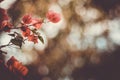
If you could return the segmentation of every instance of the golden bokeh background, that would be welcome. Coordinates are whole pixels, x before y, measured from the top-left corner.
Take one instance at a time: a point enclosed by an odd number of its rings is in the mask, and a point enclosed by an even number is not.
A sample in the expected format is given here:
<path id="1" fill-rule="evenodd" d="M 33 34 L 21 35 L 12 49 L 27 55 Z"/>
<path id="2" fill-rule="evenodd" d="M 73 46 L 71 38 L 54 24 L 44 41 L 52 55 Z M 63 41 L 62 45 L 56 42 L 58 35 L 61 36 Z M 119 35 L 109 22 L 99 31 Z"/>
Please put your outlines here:
<path id="1" fill-rule="evenodd" d="M 26 80 L 119 80 L 120 78 L 119 76 L 120 72 L 120 61 L 119 63 L 120 52 L 119 47 L 120 49 L 120 1 L 118 0 L 11 0 L 12 3 L 6 0 L 6 2 L 1 2 L 0 6 L 6 9 L 7 9 L 8 13 L 12 20 L 15 25 L 17 24 L 23 15 L 28 14 L 32 14 L 36 17 L 42 17 L 44 18 L 46 13 L 50 10 L 54 10 L 56 12 L 60 13 L 61 17 L 61 21 L 58 23 L 54 24 L 50 22 L 42 25 L 42 28 L 39 30 L 45 41 L 45 45 L 40 42 L 38 44 L 34 44 L 26 41 L 26 45 L 24 43 L 21 50 L 17 49 L 10 48 L 4 49 L 7 50 L 9 54 L 5 57 L 5 60 L 8 60 L 9 57 L 13 55 L 15 57 L 29 68 L 29 72 L 27 76 L 26 75 Z M 2 44 L 7 42 L 7 36 L 4 32 L 1 37 L 1 39 L 0 43 Z M 5 6 L 5 4 L 6 4 L 11 6 Z"/>

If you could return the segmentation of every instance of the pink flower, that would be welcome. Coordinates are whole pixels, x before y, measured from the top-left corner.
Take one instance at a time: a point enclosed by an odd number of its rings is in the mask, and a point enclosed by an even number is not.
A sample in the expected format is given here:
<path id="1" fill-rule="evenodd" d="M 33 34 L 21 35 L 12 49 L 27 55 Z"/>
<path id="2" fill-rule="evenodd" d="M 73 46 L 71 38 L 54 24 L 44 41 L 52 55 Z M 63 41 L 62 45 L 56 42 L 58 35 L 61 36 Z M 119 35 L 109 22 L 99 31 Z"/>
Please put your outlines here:
<path id="1" fill-rule="evenodd" d="M 57 13 L 53 11 L 49 11 L 46 15 L 46 16 L 48 19 L 50 21 L 54 23 L 55 23 L 59 22 L 61 18 L 60 19 L 60 14 Z"/>
<path id="2" fill-rule="evenodd" d="M 32 18 L 31 15 L 25 15 L 25 17 L 24 15 L 22 19 L 23 23 L 24 24 L 30 24 L 32 22 Z"/>
<path id="3" fill-rule="evenodd" d="M 42 19 L 38 19 L 34 18 L 36 19 L 32 19 L 32 23 L 35 28 L 37 29 L 41 28 L 41 26 L 43 22 L 43 20 Z"/>

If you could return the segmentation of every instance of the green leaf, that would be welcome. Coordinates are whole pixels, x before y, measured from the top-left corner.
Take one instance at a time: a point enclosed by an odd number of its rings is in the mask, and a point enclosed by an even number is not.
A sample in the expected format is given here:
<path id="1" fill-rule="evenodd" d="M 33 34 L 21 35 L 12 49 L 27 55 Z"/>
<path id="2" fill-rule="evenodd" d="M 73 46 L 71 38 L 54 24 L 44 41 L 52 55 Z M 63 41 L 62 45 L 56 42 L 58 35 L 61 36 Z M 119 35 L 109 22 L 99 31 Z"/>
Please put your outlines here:
<path id="1" fill-rule="evenodd" d="M 42 36 L 38 36 L 38 38 L 44 45 L 44 40 Z"/>
<path id="2" fill-rule="evenodd" d="M 32 30 L 31 31 L 36 34 L 36 31 L 38 30 L 34 29 Z"/>
<path id="3" fill-rule="evenodd" d="M 34 34 L 39 35 L 41 34 L 36 30 L 38 29 L 34 29 L 32 30 L 31 30 Z"/>

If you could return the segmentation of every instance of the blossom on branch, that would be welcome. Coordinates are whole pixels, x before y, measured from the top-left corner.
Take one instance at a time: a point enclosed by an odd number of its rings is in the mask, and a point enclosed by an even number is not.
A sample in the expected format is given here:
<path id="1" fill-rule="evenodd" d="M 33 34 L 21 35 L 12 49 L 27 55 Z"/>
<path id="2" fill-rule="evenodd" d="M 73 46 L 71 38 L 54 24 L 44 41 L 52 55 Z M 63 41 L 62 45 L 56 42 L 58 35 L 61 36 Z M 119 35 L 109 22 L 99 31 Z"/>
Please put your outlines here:
<path id="1" fill-rule="evenodd" d="M 36 19 L 32 19 L 32 23 L 35 28 L 37 29 L 41 28 L 43 21 L 44 20 L 40 19 L 34 18 Z"/>
<path id="2" fill-rule="evenodd" d="M 11 27 L 12 29 L 12 25 L 9 21 L 8 22 L 9 18 L 7 14 L 6 10 L 5 10 L 1 8 L 0 9 L 0 31 L 10 32 Z"/>
<path id="3" fill-rule="evenodd" d="M 30 24 L 32 21 L 32 19 L 31 15 L 25 15 L 24 17 L 23 15 L 22 22 L 24 24 Z"/>
<path id="4" fill-rule="evenodd" d="M 30 35 L 31 31 L 28 27 L 23 27 L 25 26 L 21 27 L 22 33 L 22 34 L 24 37 L 28 37 Z"/>
<path id="5" fill-rule="evenodd" d="M 5 10 L 1 8 L 0 9 L 0 22 L 5 21 L 3 20 L 8 20 L 9 19 L 7 14 L 6 10 Z"/>
<path id="6" fill-rule="evenodd" d="M 9 19 L 7 13 L 4 9 L 0 8 L 0 32 L 3 28 L 3 27 L 2 24 L 3 26 L 3 21 L 8 20 Z"/>
<path id="7" fill-rule="evenodd" d="M 7 54 L 6 53 L 8 52 L 3 51 L 1 48 L 8 46 L 14 45 L 20 47 L 21 49 L 23 42 L 24 44 L 25 39 L 26 40 L 34 42 L 34 44 L 38 43 L 38 39 L 39 40 L 44 44 L 44 40 L 43 38 L 37 30 L 41 28 L 43 23 L 45 22 L 46 23 L 43 18 L 33 18 L 31 15 L 27 14 L 29 15 L 24 15 L 21 20 L 19 24 L 16 25 L 18 26 L 13 26 L 15 25 L 11 24 L 7 13 L 6 10 L 5 10 L 1 8 L 0 9 L 0 32 L 6 31 L 4 32 L 10 32 L 11 29 L 20 29 L 21 31 L 21 33 L 15 31 L 12 33 L 7 34 L 12 37 L 9 43 L 5 45 L 0 45 L 0 54 L 3 53 Z M 15 74 L 19 76 L 20 74 L 20 76 L 24 76 L 27 75 L 28 71 L 27 67 L 26 67 L 20 63 L 13 55 L 7 62 L 7 66 L 4 66 L 8 69 Z M 55 23 L 59 22 L 61 18 L 60 16 L 61 15 L 53 11 L 49 11 L 46 15 L 47 19 L 51 22 Z M 4 64 L 3 63 L 0 59 L 0 64 Z M 0 0 L 1 3 L 4 0 Z"/>
<path id="8" fill-rule="evenodd" d="M 54 23 L 55 23 L 59 22 L 61 18 L 60 19 L 60 14 L 57 13 L 53 11 L 49 11 L 46 15 L 46 16 L 48 19 L 50 21 Z"/>
<path id="9" fill-rule="evenodd" d="M 5 31 L 6 32 L 10 32 L 11 27 L 12 29 L 12 25 L 8 20 L 4 20 L 3 22 L 2 20 L 1 26 L 1 30 Z"/>
<path id="10" fill-rule="evenodd" d="M 28 36 L 28 40 L 34 42 L 34 43 L 38 43 L 38 37 L 32 34 L 33 35 Z"/>

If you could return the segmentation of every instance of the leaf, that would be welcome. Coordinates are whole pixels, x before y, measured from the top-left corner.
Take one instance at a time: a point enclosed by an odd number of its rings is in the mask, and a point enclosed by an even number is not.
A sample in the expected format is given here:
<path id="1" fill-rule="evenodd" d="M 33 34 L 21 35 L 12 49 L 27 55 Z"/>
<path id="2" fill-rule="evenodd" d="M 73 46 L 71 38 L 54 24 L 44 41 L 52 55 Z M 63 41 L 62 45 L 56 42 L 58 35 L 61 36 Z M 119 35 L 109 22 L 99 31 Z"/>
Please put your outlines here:
<path id="1" fill-rule="evenodd" d="M 14 35 L 13 34 L 9 34 L 11 35 L 14 36 L 14 39 L 11 39 L 11 41 L 10 42 L 13 44 L 20 47 L 21 49 L 22 43 L 24 43 L 24 41 L 22 35 L 16 32 L 14 32 Z M 15 35 L 15 36 L 14 35 Z"/>
<path id="2" fill-rule="evenodd" d="M 16 38 L 18 40 L 23 41 L 23 37 L 21 35 L 17 35 Z"/>
<path id="3" fill-rule="evenodd" d="M 16 38 L 12 39 L 11 38 L 11 43 L 15 45 L 20 47 L 21 49 L 22 44 L 22 40 L 20 40 Z"/>
<path id="4" fill-rule="evenodd" d="M 38 36 L 38 38 L 44 45 L 44 40 L 42 36 Z"/>
<path id="5" fill-rule="evenodd" d="M 31 30 L 33 33 L 38 34 L 36 33 L 37 29 L 32 29 L 34 30 Z"/>
<path id="6" fill-rule="evenodd" d="M 14 34 L 18 35 L 16 36 L 20 36 L 22 35 L 17 32 L 14 32 Z"/>
<path id="7" fill-rule="evenodd" d="M 15 34 L 7 34 L 10 36 L 15 37 Z"/>

